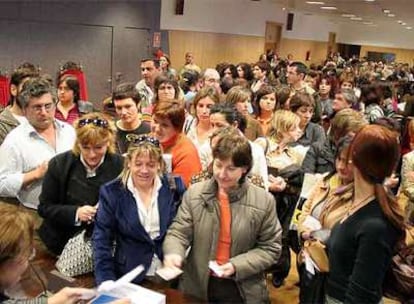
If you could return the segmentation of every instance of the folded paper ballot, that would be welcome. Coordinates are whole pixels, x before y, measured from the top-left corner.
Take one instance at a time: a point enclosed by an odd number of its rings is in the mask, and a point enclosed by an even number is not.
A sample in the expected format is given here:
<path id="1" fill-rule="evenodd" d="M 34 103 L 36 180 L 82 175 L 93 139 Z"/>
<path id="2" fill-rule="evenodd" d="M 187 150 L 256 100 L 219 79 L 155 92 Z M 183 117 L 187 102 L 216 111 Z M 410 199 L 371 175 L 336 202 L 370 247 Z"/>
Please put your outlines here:
<path id="1" fill-rule="evenodd" d="M 213 271 L 218 277 L 221 277 L 223 274 L 223 272 L 220 267 L 216 261 L 209 261 L 209 269 Z"/>
<path id="2" fill-rule="evenodd" d="M 164 267 L 157 270 L 156 273 L 158 275 L 163 279 L 167 281 L 171 280 L 177 277 L 183 273 L 183 272 L 180 268 L 176 267 Z"/>
<path id="3" fill-rule="evenodd" d="M 97 290 L 99 295 L 90 303 L 93 304 L 110 303 L 115 299 L 119 299 L 126 298 L 130 299 L 132 304 L 144 303 L 153 304 L 166 304 L 166 299 L 165 295 L 145 288 L 131 283 L 130 282 L 141 273 L 144 269 L 143 265 L 139 265 L 139 266 L 129 272 L 116 281 L 106 281 L 101 284 Z"/>

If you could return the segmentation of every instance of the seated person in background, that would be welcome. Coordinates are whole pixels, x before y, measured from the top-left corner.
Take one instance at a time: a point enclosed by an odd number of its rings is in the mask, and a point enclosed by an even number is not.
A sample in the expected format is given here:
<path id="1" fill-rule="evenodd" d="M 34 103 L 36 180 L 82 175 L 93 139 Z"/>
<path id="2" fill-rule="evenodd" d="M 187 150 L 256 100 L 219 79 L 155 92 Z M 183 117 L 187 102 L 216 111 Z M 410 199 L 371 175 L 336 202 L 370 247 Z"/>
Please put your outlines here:
<path id="1" fill-rule="evenodd" d="M 248 88 L 244 88 L 241 86 L 235 86 L 229 90 L 226 96 L 226 103 L 228 103 L 236 108 L 238 112 L 244 116 L 247 122 L 246 128 L 244 132 L 245 135 L 249 140 L 254 141 L 256 138 L 264 136 L 263 130 L 259 122 L 249 114 L 249 110 L 252 106 L 250 102 L 251 102 L 252 94 L 251 90 Z"/>
<path id="2" fill-rule="evenodd" d="M 0 145 L 2 144 L 5 138 L 9 132 L 15 128 L 21 123 L 26 121 L 23 111 L 16 99 L 22 88 L 24 82 L 31 77 L 37 77 L 39 74 L 38 70 L 32 65 L 28 63 L 27 67 L 20 67 L 15 70 L 12 74 L 10 80 L 10 95 L 9 104 L 0 114 Z"/>
<path id="3" fill-rule="evenodd" d="M 153 113 L 153 121 L 151 125 L 152 133 L 153 136 L 158 139 L 165 154 L 171 154 L 172 158 L 171 168 L 173 174 L 181 177 L 186 185 L 189 185 L 192 176 L 201 171 L 201 165 L 199 155 L 197 150 L 193 143 L 186 136 L 182 131 L 185 119 L 185 110 L 182 101 L 176 100 L 172 100 L 173 101 L 160 102 L 155 105 Z"/>
<path id="4" fill-rule="evenodd" d="M 75 140 L 75 133 L 72 126 L 55 119 L 56 97 L 56 90 L 52 87 L 48 81 L 40 78 L 32 78 L 25 82 L 22 90 L 17 99 L 26 117 L 28 122 L 21 124 L 10 133 L 0 147 L 0 196 L 11 197 L 15 197 L 25 206 L 32 209 L 37 209 L 41 187 L 43 177 L 47 170 L 49 160 L 57 154 L 68 150 L 72 148 Z"/>
<path id="5" fill-rule="evenodd" d="M 85 115 L 74 124 L 77 137 L 73 150 L 58 155 L 51 159 L 48 169 L 43 180 L 42 189 L 39 199 L 38 213 L 44 220 L 39 230 L 39 236 L 52 253 L 59 255 L 70 238 L 83 229 L 88 228 L 88 234 L 92 233 L 93 223 L 97 208 L 99 189 L 101 185 L 117 177 L 122 169 L 123 157 L 115 153 L 115 126 L 101 113 L 91 113 Z"/>
<path id="6" fill-rule="evenodd" d="M 74 76 L 66 75 L 61 77 L 58 83 L 58 102 L 56 106 L 55 118 L 68 123 L 71 124 L 82 115 L 89 113 L 94 111 L 92 103 L 87 101 L 80 100 L 80 88 L 78 79 Z"/>
<path id="7" fill-rule="evenodd" d="M 64 288 L 52 296 L 30 300 L 23 300 L 11 299 L 6 295 L 7 291 L 13 287 L 20 281 L 22 276 L 28 268 L 30 261 L 35 257 L 33 234 L 34 236 L 35 225 L 32 218 L 29 213 L 15 206 L 0 202 L 0 213 L 2 218 L 0 222 L 0 302 L 4 304 L 75 304 L 81 301 L 83 293 L 91 291 L 83 288 Z M 123 303 L 129 302 L 118 302 L 118 304 Z"/>
<path id="8" fill-rule="evenodd" d="M 300 117 L 300 123 L 299 125 L 302 132 L 302 135 L 293 145 L 309 146 L 316 143 L 324 143 L 326 136 L 323 128 L 318 124 L 311 122 L 312 117 L 314 112 L 315 104 L 314 98 L 310 94 L 298 92 L 291 97 L 289 105 L 291 111 L 296 114 Z"/>
<path id="9" fill-rule="evenodd" d="M 142 134 L 146 134 L 150 132 L 150 123 L 143 121 L 142 122 L 140 110 L 140 95 L 134 84 L 130 83 L 124 83 L 119 85 L 118 85 L 113 93 L 112 98 L 116 113 L 119 119 L 116 122 L 117 135 L 116 136 L 116 149 L 118 153 L 122 154 L 126 152 L 128 147 L 128 142 L 126 138 L 127 134 L 134 134 L 138 135 Z"/>
<path id="10" fill-rule="evenodd" d="M 247 139 L 243 136 L 229 137 L 221 137 L 213 149 L 213 177 L 209 180 L 192 185 L 184 195 L 183 201 L 163 243 L 165 267 L 183 267 L 184 272 L 180 279 L 180 289 L 212 303 L 269 303 L 269 298 L 264 273 L 267 268 L 279 258 L 280 250 L 281 228 L 276 215 L 274 199 L 263 189 L 252 185 L 245 179 L 252 165 L 251 149 Z M 215 272 L 209 269 L 209 264 L 213 259 L 219 269 Z M 186 251 L 191 249 L 186 257 Z"/>
<path id="11" fill-rule="evenodd" d="M 155 271 L 161 266 L 163 255 L 161 246 L 167 230 L 175 215 L 177 206 L 185 188 L 180 177 L 165 176 L 165 164 L 158 139 L 144 135 L 134 137 L 134 142 L 129 147 L 121 176 L 101 187 L 99 198 L 99 205 L 92 239 L 96 281 L 98 285 L 105 281 L 115 280 L 141 264 L 145 266 L 145 272 L 134 279 L 133 283 L 140 283 L 147 276 L 154 276 Z M 113 251 L 115 240 L 115 251 Z"/>

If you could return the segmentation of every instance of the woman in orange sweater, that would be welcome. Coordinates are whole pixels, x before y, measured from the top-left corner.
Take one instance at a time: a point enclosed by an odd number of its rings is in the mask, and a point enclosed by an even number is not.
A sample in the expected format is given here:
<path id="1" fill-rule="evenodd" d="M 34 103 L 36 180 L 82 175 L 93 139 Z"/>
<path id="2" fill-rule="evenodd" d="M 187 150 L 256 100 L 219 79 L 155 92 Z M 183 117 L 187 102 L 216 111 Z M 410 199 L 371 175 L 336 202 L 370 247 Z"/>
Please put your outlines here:
<path id="1" fill-rule="evenodd" d="M 173 100 L 166 102 L 161 102 L 157 103 L 153 111 L 153 120 L 151 125 L 151 129 L 154 136 L 160 141 L 164 154 L 171 154 L 171 169 L 173 174 L 181 176 L 186 186 L 188 186 L 192 176 L 200 172 L 202 168 L 199 156 L 196 148 L 192 142 L 186 136 L 182 131 L 185 118 L 185 111 L 184 106 L 180 100 Z"/>

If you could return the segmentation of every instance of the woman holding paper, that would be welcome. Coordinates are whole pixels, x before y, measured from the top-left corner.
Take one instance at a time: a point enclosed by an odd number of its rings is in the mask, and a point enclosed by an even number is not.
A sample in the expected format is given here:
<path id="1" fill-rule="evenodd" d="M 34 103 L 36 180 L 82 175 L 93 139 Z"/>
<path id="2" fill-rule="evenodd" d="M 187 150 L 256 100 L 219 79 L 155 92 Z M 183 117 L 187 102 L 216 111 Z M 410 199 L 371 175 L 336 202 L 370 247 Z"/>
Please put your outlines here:
<path id="1" fill-rule="evenodd" d="M 121 176 L 101 187 L 99 197 L 99 203 L 92 240 L 95 266 L 95 276 L 97 284 L 110 280 L 114 281 L 141 264 L 146 268 L 133 282 L 138 284 L 147 276 L 152 276 L 160 265 L 163 258 L 161 246 L 167 230 L 175 215 L 177 206 L 185 187 L 180 177 L 168 176 L 164 174 L 165 166 L 159 141 L 155 138 L 144 135 L 135 137 L 129 147 Z"/>
<path id="2" fill-rule="evenodd" d="M 28 304 L 32 303 L 47 304 L 63 304 L 80 303 L 82 299 L 86 300 L 96 296 L 93 290 L 82 288 L 64 288 L 49 298 L 45 297 L 30 300 L 16 299 L 11 299 L 6 295 L 7 291 L 16 285 L 26 271 L 30 263 L 35 257 L 34 240 L 33 238 L 35 226 L 31 215 L 22 209 L 12 205 L 0 201 L 0 212 L 2 219 L 0 222 L 0 302 L 4 304 Z M 129 302 L 119 302 L 119 304 Z"/>
<path id="3" fill-rule="evenodd" d="M 247 139 L 241 136 L 224 136 L 219 138 L 213 149 L 213 177 L 208 180 L 192 185 L 185 194 L 177 215 L 168 231 L 163 245 L 164 255 L 164 266 L 174 268 L 183 268 L 184 272 L 181 278 L 180 288 L 185 292 L 215 303 L 268 303 L 269 299 L 264 276 L 264 271 L 278 260 L 281 248 L 281 227 L 276 215 L 275 202 L 272 196 L 263 189 L 252 185 L 245 178 L 252 166 L 251 148 Z M 185 252 L 191 247 L 187 257 Z"/>

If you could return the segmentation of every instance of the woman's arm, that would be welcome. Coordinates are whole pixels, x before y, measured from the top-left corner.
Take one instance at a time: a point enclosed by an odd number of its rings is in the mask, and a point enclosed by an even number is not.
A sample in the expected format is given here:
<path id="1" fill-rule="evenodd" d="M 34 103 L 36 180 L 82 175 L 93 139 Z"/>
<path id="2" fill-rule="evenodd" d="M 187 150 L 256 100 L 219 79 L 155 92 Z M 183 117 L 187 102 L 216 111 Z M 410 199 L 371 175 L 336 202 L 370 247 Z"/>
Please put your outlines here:
<path id="1" fill-rule="evenodd" d="M 49 221 L 54 222 L 60 225 L 73 226 L 75 225 L 77 207 L 79 206 L 66 204 L 61 199 L 62 192 L 67 190 L 62 188 L 62 185 L 67 183 L 65 182 L 71 177 L 65 174 L 69 172 L 62 172 L 65 164 L 60 163 L 67 160 L 64 158 L 60 155 L 53 158 L 49 163 L 48 169 L 44 177 L 42 185 L 42 190 L 39 199 L 38 214 Z"/>
<path id="2" fill-rule="evenodd" d="M 97 285 L 108 280 L 116 280 L 114 260 L 112 255 L 113 249 L 113 242 L 115 238 L 116 220 L 117 222 L 115 204 L 118 203 L 114 195 L 110 193 L 108 186 L 103 186 L 100 191 L 99 200 L 99 204 L 92 239 L 96 281 Z"/>
<path id="3" fill-rule="evenodd" d="M 185 252 L 192 242 L 193 234 L 193 213 L 191 209 L 192 208 L 190 200 L 191 198 L 192 191 L 191 187 L 184 195 L 182 202 L 179 208 L 176 216 L 167 232 L 167 234 L 163 243 L 163 249 L 164 257 L 167 257 L 169 255 L 176 255 L 181 257 L 181 260 L 184 260 Z"/>
<path id="4" fill-rule="evenodd" d="M 268 268 L 276 262 L 280 256 L 281 252 L 281 241 L 282 229 L 276 214 L 276 204 L 272 195 L 271 196 L 268 192 L 264 198 L 267 202 L 266 204 L 267 208 L 263 214 L 263 218 L 260 231 L 257 236 L 255 247 L 245 253 L 232 257 L 229 262 L 233 264 L 236 271 L 236 280 L 242 280 L 250 276 L 261 272 Z"/>

